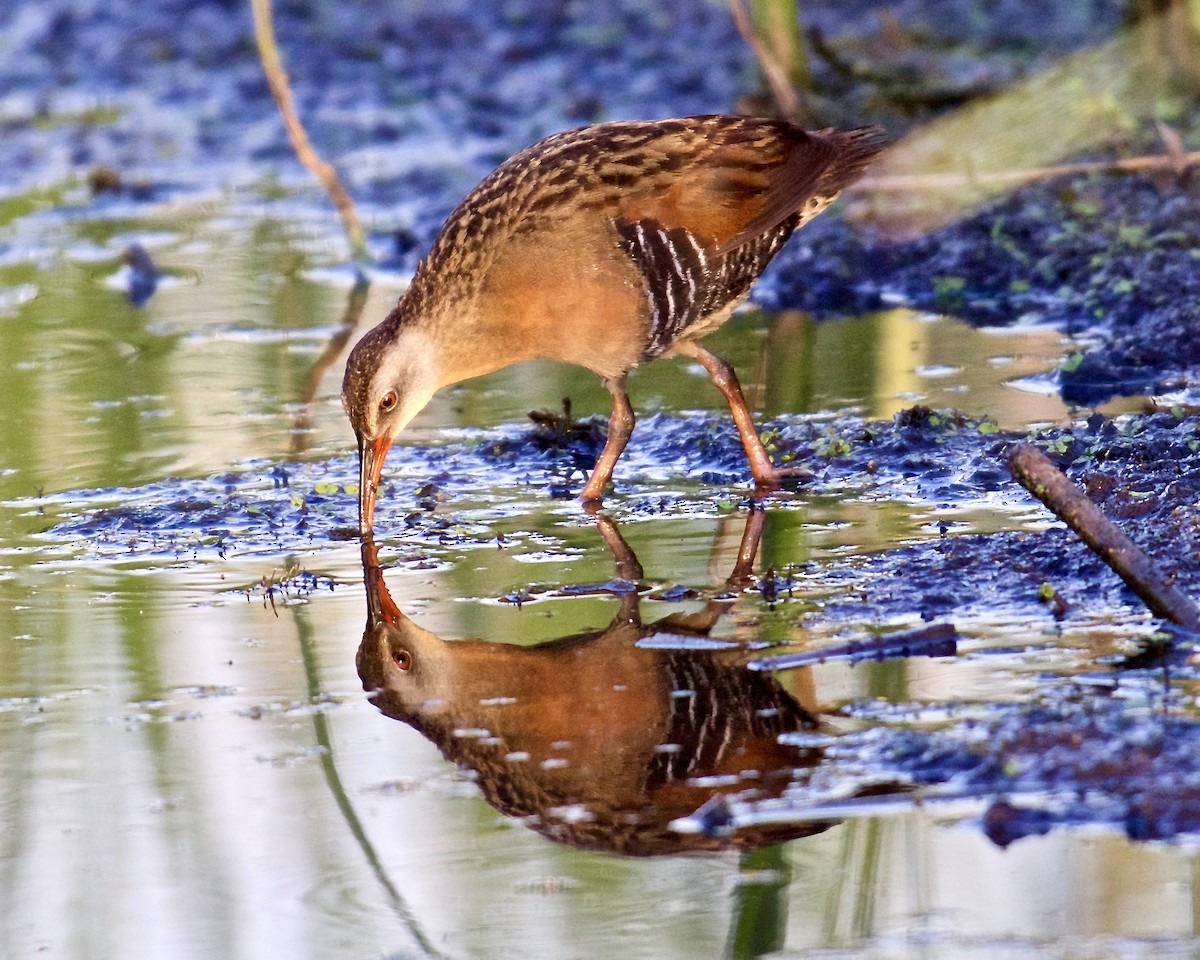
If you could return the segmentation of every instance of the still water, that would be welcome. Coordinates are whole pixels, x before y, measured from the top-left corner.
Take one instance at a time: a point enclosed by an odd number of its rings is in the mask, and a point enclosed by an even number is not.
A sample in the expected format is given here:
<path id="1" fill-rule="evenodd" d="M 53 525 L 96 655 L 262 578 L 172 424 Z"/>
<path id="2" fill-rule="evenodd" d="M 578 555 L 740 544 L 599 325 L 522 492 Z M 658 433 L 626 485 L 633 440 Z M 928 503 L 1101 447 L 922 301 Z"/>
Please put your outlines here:
<path id="1" fill-rule="evenodd" d="M 347 276 L 308 268 L 339 259 L 333 241 L 223 197 L 89 217 L 80 194 L 69 191 L 5 207 L 0 265 L 0 783 L 0 957 L 685 957 L 773 955 L 819 957 L 1193 957 L 1198 910 L 1196 856 L 1184 845 L 1136 845 L 1107 830 L 1058 830 L 1000 851 L 973 822 L 979 811 L 896 803 L 801 838 L 755 850 L 632 857 L 557 844 L 486 803 L 475 775 L 460 772 L 412 727 L 391 719 L 366 700 L 355 662 L 367 610 L 358 545 L 325 534 L 298 542 L 240 540 L 222 553 L 110 541 L 103 547 L 53 533 L 56 522 L 137 499 L 184 500 L 196 482 L 264 464 L 290 463 L 306 485 L 352 479 L 351 438 L 337 399 L 341 360 L 315 367 L 337 330 L 350 288 Z M 739 368 L 752 405 L 765 414 L 843 412 L 884 419 L 918 401 L 991 417 L 1008 429 L 1067 417 L 1045 379 L 1067 347 L 1054 330 L 980 331 L 900 310 L 818 324 L 801 315 L 741 315 L 710 341 Z M 402 447 L 391 455 L 397 490 L 379 512 L 385 580 L 396 607 L 431 635 L 525 646 L 607 626 L 625 601 L 609 592 L 565 596 L 564 585 L 605 583 L 615 561 L 599 530 L 572 504 L 530 487 L 490 513 L 487 500 L 437 507 L 477 535 L 428 550 L 403 536 L 421 478 L 406 474 Z M 873 696 L 923 704 L 1020 699 L 1036 673 L 1071 672 L 1090 662 L 1095 636 L 1046 637 L 1042 624 L 1012 622 L 1000 611 L 970 628 L 977 648 L 1000 639 L 1030 653 L 819 666 L 778 675 L 779 688 L 812 713 Z M 719 593 L 736 560 L 744 515 L 729 509 L 622 519 L 620 496 L 610 507 L 652 590 L 641 602 L 643 622 L 702 607 L 669 591 L 674 583 Z M 415 447 L 519 425 L 530 408 L 554 408 L 569 394 L 577 413 L 605 412 L 606 391 L 582 372 L 541 365 L 503 372 L 440 395 L 406 435 Z M 928 509 L 907 503 L 815 498 L 801 509 L 767 510 L 759 565 L 869 554 L 932 532 Z M 774 608 L 753 593 L 732 595 L 711 636 L 737 641 L 819 638 L 819 595 Z M 645 424 L 654 411 L 720 410 L 720 398 L 700 372 L 673 360 L 636 373 L 630 390 Z M 121 289 L 120 253 L 136 240 L 168 275 L 144 309 L 129 305 Z M 365 322 L 381 318 L 404 279 L 379 275 L 369 290 Z M 976 531 L 1034 523 L 1027 506 L 969 517 Z M 667 474 L 670 491 L 695 494 L 700 482 Z M 299 568 L 309 575 L 279 591 L 262 587 Z"/>

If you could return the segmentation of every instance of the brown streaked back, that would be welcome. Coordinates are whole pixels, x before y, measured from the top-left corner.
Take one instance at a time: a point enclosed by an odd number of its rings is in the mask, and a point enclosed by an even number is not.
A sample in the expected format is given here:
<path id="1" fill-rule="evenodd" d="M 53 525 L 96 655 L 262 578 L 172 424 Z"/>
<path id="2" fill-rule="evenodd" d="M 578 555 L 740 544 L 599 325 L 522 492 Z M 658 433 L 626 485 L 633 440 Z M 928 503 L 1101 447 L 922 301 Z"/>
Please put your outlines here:
<path id="1" fill-rule="evenodd" d="M 508 160 L 482 181 L 451 215 L 390 323 L 415 323 L 439 343 L 446 383 L 477 375 L 526 359 L 544 357 L 583 365 L 605 378 L 617 377 L 639 362 L 666 352 L 679 338 L 696 338 L 719 324 L 794 230 L 822 211 L 883 147 L 878 128 L 813 134 L 779 120 L 715 115 L 656 121 L 620 121 L 554 134 Z"/>
<path id="2" fill-rule="evenodd" d="M 782 120 L 714 115 L 655 121 L 616 121 L 568 131 L 550 137 L 513 156 L 480 183 L 451 215 L 413 282 L 413 300 L 431 294 L 470 297 L 490 267 L 499 244 L 523 232 L 558 229 L 563 219 L 598 213 L 598 220 L 653 220 L 669 230 L 681 226 L 696 236 L 712 253 L 724 253 L 764 233 L 799 211 L 816 198 L 822 210 L 883 147 L 882 131 L 872 127 L 840 133 L 811 134 Z"/>

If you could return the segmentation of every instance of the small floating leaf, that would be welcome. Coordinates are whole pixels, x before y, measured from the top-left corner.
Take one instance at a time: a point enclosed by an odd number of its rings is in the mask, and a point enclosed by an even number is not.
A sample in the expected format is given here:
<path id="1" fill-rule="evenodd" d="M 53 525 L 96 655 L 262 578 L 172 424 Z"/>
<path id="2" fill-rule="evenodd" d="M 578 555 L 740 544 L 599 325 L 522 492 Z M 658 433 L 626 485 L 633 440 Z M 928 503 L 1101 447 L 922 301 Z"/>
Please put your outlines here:
<path id="1" fill-rule="evenodd" d="M 1071 373 L 1078 369 L 1083 360 L 1084 356 L 1083 352 L 1077 352 L 1070 355 L 1063 363 L 1061 369 L 1062 373 Z"/>

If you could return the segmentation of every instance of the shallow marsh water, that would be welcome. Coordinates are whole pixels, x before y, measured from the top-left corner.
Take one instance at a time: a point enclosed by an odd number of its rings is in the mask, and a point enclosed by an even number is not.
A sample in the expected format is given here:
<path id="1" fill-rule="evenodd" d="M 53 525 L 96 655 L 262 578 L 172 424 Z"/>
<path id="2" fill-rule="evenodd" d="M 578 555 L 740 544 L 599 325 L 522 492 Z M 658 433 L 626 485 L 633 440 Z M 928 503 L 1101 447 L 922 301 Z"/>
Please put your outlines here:
<path id="1" fill-rule="evenodd" d="M 457 772 L 429 741 L 368 703 L 356 667 L 366 610 L 354 521 L 352 442 L 336 397 L 340 361 L 313 380 L 312 368 L 336 334 L 351 284 L 331 213 L 293 161 L 250 41 L 249 12 L 235 3 L 21 0 L 0 10 L 0 950 L 0 957 L 700 957 L 1189 957 L 1197 954 L 1196 666 L 1139 670 L 1120 661 L 1153 627 L 1135 599 L 1005 478 L 995 432 L 1066 420 L 1049 374 L 1071 348 L 1053 329 L 980 330 L 898 308 L 815 323 L 798 314 L 738 317 L 713 343 L 735 363 L 778 443 L 818 469 L 813 485 L 769 504 L 753 590 L 726 589 L 746 517 L 744 467 L 715 390 L 680 361 L 654 364 L 632 380 L 641 420 L 609 509 L 644 566 L 643 623 L 728 598 L 709 639 L 826 649 L 927 618 L 958 625 L 958 656 L 853 664 L 838 659 L 778 675 L 782 692 L 820 712 L 826 728 L 790 740 L 797 757 L 824 750 L 816 768 L 796 762 L 784 815 L 803 826 L 817 805 L 837 822 L 818 834 L 752 852 L 628 858 L 557 845 L 483 802 L 484 775 Z M 321 149 L 348 174 L 380 257 L 411 267 L 452 204 L 498 160 L 548 132 L 596 118 L 728 111 L 757 81 L 721 1 L 439 3 L 274 5 L 301 112 Z M 524 414 L 571 395 L 577 415 L 603 412 L 607 393 L 587 375 L 546 366 L 504 373 L 438 397 L 390 459 L 380 518 L 384 575 L 399 609 L 432 634 L 522 647 L 611 624 L 628 599 L 597 526 L 550 490 L 578 483 L 579 448 L 532 432 Z M 1186 190 L 1102 177 L 1064 190 L 1054 182 L 895 252 L 888 268 L 829 213 L 804 231 L 763 295 L 824 308 L 889 288 L 911 305 L 956 303 L 976 319 L 1065 315 L 1072 330 L 1096 318 L 1093 255 L 1147 293 L 1190 291 L 1189 210 Z M 897 32 L 951 39 L 973 71 L 1016 77 L 1058 52 L 1105 40 L 1126 13 L 1116 2 L 1022 4 L 1020 17 L 962 2 L 867 3 L 805 8 L 828 38 Z M 1197 477 L 1195 419 L 1164 416 L 1051 431 L 1041 440 L 1095 479 L 1128 455 L 1109 502 L 1197 593 L 1187 471 Z M 135 241 L 168 273 L 142 310 L 125 301 L 120 254 Z M 127 189 L 92 199 L 75 179 L 95 163 L 120 171 Z M 405 278 L 381 272 L 370 288 L 364 323 L 380 318 Z M 1024 838 L 1003 816 L 998 796 L 1032 809 Z M 911 412 L 916 403 L 966 410 L 972 422 Z M 1166 335 L 1157 346 L 1187 366 L 1187 339 Z M 845 92 L 848 122 L 872 119 L 858 105 L 866 87 Z M 1067 601 L 1059 619 L 1037 597 L 1044 582 Z M 1141 314 L 1145 301 L 1123 296 L 1101 305 Z M 567 804 L 551 825 L 587 826 Z M 779 809 L 752 807 L 735 815 L 768 821 Z M 1083 229 L 1063 248 L 1062 224 Z"/>
<path id="2" fill-rule="evenodd" d="M 0 954 L 13 957 L 214 956 L 686 957 L 764 953 L 829 957 L 1192 956 L 1199 905 L 1195 856 L 1187 845 L 1136 845 L 1114 829 L 1060 829 L 1001 850 L 979 828 L 980 801 L 919 805 L 899 797 L 872 814 L 860 808 L 820 834 L 759 851 L 633 859 L 559 846 L 499 814 L 416 732 L 381 715 L 364 697 L 354 661 L 366 615 L 357 547 L 340 537 L 353 515 L 351 442 L 336 396 L 341 363 L 333 363 L 304 404 L 311 367 L 337 329 L 348 278 L 295 269 L 330 242 L 216 198 L 126 219 L 72 212 L 9 224 L 18 237 L 0 270 L 6 288 L 0 466 L 0 782 Z M 441 448 L 484 447 L 525 433 L 524 412 L 571 397 L 577 414 L 603 412 L 604 390 L 585 374 L 547 366 L 502 373 L 440 396 L 392 456 L 379 519 L 387 582 L 400 609 L 438 636 L 530 644 L 608 624 L 619 602 L 606 592 L 563 595 L 613 577 L 613 556 L 573 501 L 551 499 L 545 465 L 520 461 L 421 493 Z M 1043 382 L 1067 347 L 1052 329 L 971 330 L 950 320 L 896 310 L 840 321 L 745 314 L 712 340 L 739 368 L 755 406 L 769 415 L 841 412 L 881 420 L 920 401 L 994 418 L 1003 429 L 1064 420 L 1067 412 Z M 1129 603 L 1101 604 L 1074 624 L 986 600 L 964 618 L 960 657 L 829 665 L 779 675 L 782 686 L 842 729 L 887 727 L 891 718 L 832 714 L 845 703 L 899 704 L 933 728 L 948 709 L 1020 701 L 1041 684 L 1083 673 L 1148 627 Z M 968 504 L 849 494 L 798 493 L 768 508 L 758 570 L 786 566 L 796 574 L 786 601 L 771 605 L 759 591 L 739 595 L 713 636 L 739 641 L 834 641 L 915 620 L 822 619 L 822 606 L 841 589 L 803 571 L 936 538 L 947 521 L 955 533 L 1044 527 L 1040 512 L 1022 499 L 981 497 Z M 639 454 L 637 433 L 610 511 L 646 570 L 645 618 L 697 608 L 670 588 L 719 594 L 736 558 L 746 489 L 733 479 Z M 235 529 L 224 539 L 181 518 L 224 486 L 277 497 L 282 465 L 290 496 L 306 501 L 307 526 Z M 645 430 L 655 430 L 654 412 L 720 411 L 719 398 L 705 379 L 675 360 L 639 371 L 632 385 Z M 130 306 L 115 282 L 121 250 L 136 239 L 170 277 L 143 309 Z M 366 322 L 380 318 L 404 280 L 382 276 L 371 286 Z M 133 504 L 141 524 L 126 530 L 114 510 Z M 413 514 L 443 518 L 445 525 L 405 525 Z M 262 586 L 297 570 L 277 591 Z"/>

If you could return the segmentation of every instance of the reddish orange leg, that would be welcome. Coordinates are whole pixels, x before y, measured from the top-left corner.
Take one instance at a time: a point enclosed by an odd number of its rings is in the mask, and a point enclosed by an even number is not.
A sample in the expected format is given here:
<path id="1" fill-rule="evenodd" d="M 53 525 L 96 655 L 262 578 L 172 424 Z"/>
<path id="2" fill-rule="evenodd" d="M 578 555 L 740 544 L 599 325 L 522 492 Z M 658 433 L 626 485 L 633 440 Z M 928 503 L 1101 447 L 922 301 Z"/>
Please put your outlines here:
<path id="1" fill-rule="evenodd" d="M 727 580 L 729 586 L 737 588 L 743 587 L 753 582 L 753 567 L 762 538 L 765 516 L 765 512 L 761 505 L 752 502 L 739 546 L 738 556 L 733 570 Z"/>
<path id="2" fill-rule="evenodd" d="M 807 478 L 813 475 L 804 467 L 780 468 L 774 465 L 759 436 L 735 372 L 728 362 L 694 342 L 678 345 L 676 349 L 696 359 L 705 369 L 714 383 L 728 401 L 735 424 L 739 432 L 752 473 L 759 488 L 772 489 L 780 486 L 785 477 Z"/>
<path id="3" fill-rule="evenodd" d="M 624 449 L 634 429 L 635 417 L 626 389 L 627 377 L 623 375 L 617 378 L 603 380 L 613 397 L 613 411 L 609 421 L 607 439 L 594 468 L 580 495 L 581 500 L 587 502 L 597 502 L 601 500 L 604 488 L 610 480 L 616 463 Z"/>
<path id="4" fill-rule="evenodd" d="M 621 534 L 616 524 L 606 515 L 597 512 L 596 517 L 598 531 L 613 555 L 617 574 L 622 579 L 629 581 L 639 581 L 644 577 L 643 569 L 635 554 Z"/>
<path id="5" fill-rule="evenodd" d="M 592 501 L 588 509 L 595 515 L 599 532 L 614 557 L 617 576 L 624 580 L 636 583 L 643 579 L 643 569 L 635 554 L 618 530 L 617 526 L 610 518 L 599 512 L 599 505 Z M 618 617 L 626 623 L 640 625 L 640 594 L 638 589 L 632 589 L 622 595 Z"/>

